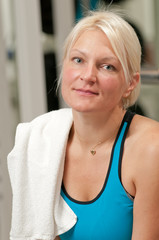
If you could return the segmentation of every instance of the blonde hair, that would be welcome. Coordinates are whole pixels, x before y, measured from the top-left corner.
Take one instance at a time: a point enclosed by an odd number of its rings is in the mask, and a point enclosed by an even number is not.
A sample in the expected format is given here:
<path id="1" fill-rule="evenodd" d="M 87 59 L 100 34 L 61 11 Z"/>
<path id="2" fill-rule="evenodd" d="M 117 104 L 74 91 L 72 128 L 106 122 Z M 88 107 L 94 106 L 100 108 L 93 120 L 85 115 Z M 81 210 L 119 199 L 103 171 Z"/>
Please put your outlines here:
<path id="1" fill-rule="evenodd" d="M 93 30 L 100 29 L 105 33 L 111 44 L 113 49 L 121 64 L 123 69 L 125 78 L 128 83 L 130 82 L 134 74 L 138 72 L 140 73 L 141 53 L 141 47 L 137 36 L 133 28 L 118 14 L 111 11 L 98 11 L 90 12 L 90 14 L 79 21 L 72 30 L 65 41 L 64 50 L 63 60 L 68 57 L 71 49 L 74 44 L 79 37 L 84 31 L 89 30 Z M 134 104 L 138 97 L 140 90 L 140 81 L 137 86 L 131 93 L 127 98 L 123 98 L 123 107 L 126 108 Z M 61 73 L 61 79 L 62 77 L 62 71 Z"/>

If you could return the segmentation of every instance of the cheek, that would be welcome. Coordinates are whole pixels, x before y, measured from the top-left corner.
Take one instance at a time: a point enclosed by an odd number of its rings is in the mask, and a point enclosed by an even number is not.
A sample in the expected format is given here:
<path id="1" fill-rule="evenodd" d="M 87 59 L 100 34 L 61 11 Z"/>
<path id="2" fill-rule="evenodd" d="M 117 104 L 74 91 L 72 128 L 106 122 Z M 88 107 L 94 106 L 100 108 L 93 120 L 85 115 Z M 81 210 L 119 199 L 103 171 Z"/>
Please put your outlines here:
<path id="1" fill-rule="evenodd" d="M 110 97 L 111 100 L 113 97 L 114 101 L 116 98 L 117 100 L 121 99 L 125 89 L 125 85 L 122 80 L 121 78 L 112 78 L 114 77 L 106 79 L 104 80 L 106 81 L 102 81 L 102 85 L 101 89 L 103 89 L 103 94 Z"/>
<path id="2" fill-rule="evenodd" d="M 120 74 L 117 74 L 113 76 L 113 75 L 108 77 L 105 81 L 103 81 L 105 85 L 106 88 L 110 89 L 114 90 L 112 89 L 119 91 L 125 89 L 126 85 L 127 85 L 125 81 L 125 79 L 123 75 L 124 74 L 118 73 Z"/>
<path id="3" fill-rule="evenodd" d="M 71 81 L 71 77 L 72 79 L 71 75 L 71 71 L 69 69 L 65 68 L 63 68 L 62 81 L 62 95 L 65 89 L 66 91 L 67 87 L 67 85 L 68 87 Z"/>
<path id="4" fill-rule="evenodd" d="M 73 86 L 73 82 L 74 83 L 77 78 L 78 80 L 78 75 L 77 71 L 76 71 L 73 69 L 65 65 L 63 69 L 62 79 L 61 88 L 62 95 L 65 101 L 67 101 L 67 99 L 70 95 L 70 91 Z"/>
<path id="5" fill-rule="evenodd" d="M 69 64 L 64 64 L 63 71 L 63 75 L 62 80 L 63 84 L 68 84 L 72 83 L 75 79 L 77 79 L 79 74 L 78 71 L 70 66 L 67 65 Z"/>
<path id="6" fill-rule="evenodd" d="M 111 94 L 111 91 L 114 91 L 118 89 L 118 84 L 119 86 L 117 79 L 111 78 L 106 78 L 108 79 L 103 79 L 102 84 L 101 82 L 102 88 L 104 91 L 110 91 Z"/>

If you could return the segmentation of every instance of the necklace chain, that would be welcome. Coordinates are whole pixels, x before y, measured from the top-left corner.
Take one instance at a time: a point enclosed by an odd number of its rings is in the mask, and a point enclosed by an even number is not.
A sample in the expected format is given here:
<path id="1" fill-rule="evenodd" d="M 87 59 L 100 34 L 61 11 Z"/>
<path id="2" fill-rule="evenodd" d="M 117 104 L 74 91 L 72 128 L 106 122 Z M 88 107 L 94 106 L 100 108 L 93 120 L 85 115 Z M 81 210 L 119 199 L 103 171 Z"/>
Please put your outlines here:
<path id="1" fill-rule="evenodd" d="M 92 156 L 93 154 L 93 156 L 97 153 L 96 148 L 97 147 L 105 142 L 109 140 L 116 135 L 117 132 L 121 123 L 118 125 L 117 126 L 114 130 L 113 134 L 109 137 L 106 139 L 102 141 L 100 141 L 91 147 L 89 151 L 91 154 Z M 75 130 L 76 135 L 80 141 L 81 142 L 83 142 L 78 134 L 79 133 Z"/>
<path id="2" fill-rule="evenodd" d="M 99 145 L 105 142 L 106 140 L 102 141 L 99 142 L 91 148 L 90 152 L 93 156 L 97 153 L 96 152 L 95 148 Z"/>
<path id="3" fill-rule="evenodd" d="M 109 139 L 104 139 L 106 140 L 100 141 L 96 144 L 92 146 L 90 150 L 89 150 L 92 155 L 94 156 L 95 155 L 97 151 L 96 152 L 96 147 L 103 143 L 107 141 Z M 76 130 L 76 134 L 79 140 L 82 141 L 77 132 Z"/>

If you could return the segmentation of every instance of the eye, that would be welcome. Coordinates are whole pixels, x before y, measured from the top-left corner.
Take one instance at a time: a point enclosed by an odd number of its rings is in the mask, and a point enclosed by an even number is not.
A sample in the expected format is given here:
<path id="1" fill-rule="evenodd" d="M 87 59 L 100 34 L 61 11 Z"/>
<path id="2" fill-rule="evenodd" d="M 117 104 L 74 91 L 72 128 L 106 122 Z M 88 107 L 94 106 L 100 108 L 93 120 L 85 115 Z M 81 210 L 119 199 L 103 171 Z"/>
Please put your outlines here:
<path id="1" fill-rule="evenodd" d="M 103 68 L 106 70 L 110 71 L 114 71 L 115 69 L 116 68 L 112 65 L 108 64 L 104 65 L 103 64 Z"/>
<path id="2" fill-rule="evenodd" d="M 73 60 L 75 63 L 81 63 L 82 61 L 82 59 L 78 57 L 74 57 Z"/>

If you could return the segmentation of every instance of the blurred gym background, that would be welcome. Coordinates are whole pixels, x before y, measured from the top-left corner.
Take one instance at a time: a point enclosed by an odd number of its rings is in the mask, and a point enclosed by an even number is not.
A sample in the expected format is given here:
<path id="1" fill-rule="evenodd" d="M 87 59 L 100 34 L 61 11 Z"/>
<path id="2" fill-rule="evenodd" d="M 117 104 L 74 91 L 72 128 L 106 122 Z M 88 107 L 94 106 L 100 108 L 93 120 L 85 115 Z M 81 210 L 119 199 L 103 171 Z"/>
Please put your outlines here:
<path id="1" fill-rule="evenodd" d="M 26 0 L 0 0 L 0 240 L 9 240 L 9 236 L 11 216 L 11 189 L 8 175 L 6 158 L 13 146 L 16 126 L 20 122 L 24 122 L 29 121 L 39 115 L 58 108 L 66 107 L 61 97 L 60 93 L 56 93 L 56 82 L 60 73 L 61 54 L 64 40 L 71 29 L 75 22 L 82 18 L 87 10 L 97 9 L 102 7 L 124 9 L 126 15 L 126 19 L 134 28 L 138 36 L 141 43 L 143 52 L 142 59 L 142 70 L 141 79 L 142 83 L 141 94 L 137 104 L 133 106 L 133 110 L 140 114 L 144 115 L 159 121 L 159 49 L 158 45 L 159 41 L 159 4 L 159 0 L 116 0 L 112 1 L 106 0 Z"/>

